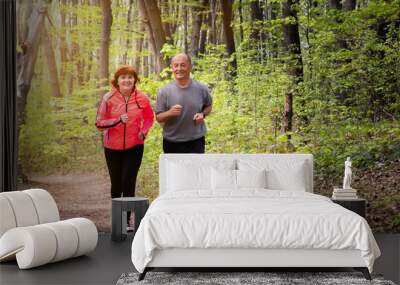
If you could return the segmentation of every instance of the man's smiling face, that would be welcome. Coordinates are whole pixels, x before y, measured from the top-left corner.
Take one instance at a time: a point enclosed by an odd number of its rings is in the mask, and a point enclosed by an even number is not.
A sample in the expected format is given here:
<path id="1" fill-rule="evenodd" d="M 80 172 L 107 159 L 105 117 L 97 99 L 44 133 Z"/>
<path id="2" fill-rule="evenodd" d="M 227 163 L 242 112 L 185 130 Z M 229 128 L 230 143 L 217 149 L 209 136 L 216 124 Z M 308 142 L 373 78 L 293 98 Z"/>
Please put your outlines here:
<path id="1" fill-rule="evenodd" d="M 182 54 L 181 54 L 174 57 L 171 63 L 172 70 L 174 75 L 175 79 L 180 80 L 186 80 L 190 78 L 191 66 L 191 65 L 186 55 Z"/>

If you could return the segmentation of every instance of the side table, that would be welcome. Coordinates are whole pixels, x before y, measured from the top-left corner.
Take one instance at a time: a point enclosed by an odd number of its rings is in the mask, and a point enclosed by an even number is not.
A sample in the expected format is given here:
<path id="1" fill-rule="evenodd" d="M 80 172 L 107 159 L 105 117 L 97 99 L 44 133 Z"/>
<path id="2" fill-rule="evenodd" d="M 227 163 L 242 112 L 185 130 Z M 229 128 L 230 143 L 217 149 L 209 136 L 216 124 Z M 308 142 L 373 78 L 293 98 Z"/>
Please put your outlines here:
<path id="1" fill-rule="evenodd" d="M 135 234 L 137 229 L 149 206 L 149 199 L 140 197 L 122 197 L 112 199 L 112 228 L 111 239 L 114 241 L 121 241 L 125 240 L 127 236 L 126 232 L 127 224 L 127 212 L 130 211 L 135 213 L 135 228 L 133 232 Z"/>
<path id="2" fill-rule="evenodd" d="M 340 205 L 343 207 L 356 213 L 364 218 L 366 218 L 366 201 L 367 200 L 358 198 L 356 199 L 330 199 L 335 203 Z"/>

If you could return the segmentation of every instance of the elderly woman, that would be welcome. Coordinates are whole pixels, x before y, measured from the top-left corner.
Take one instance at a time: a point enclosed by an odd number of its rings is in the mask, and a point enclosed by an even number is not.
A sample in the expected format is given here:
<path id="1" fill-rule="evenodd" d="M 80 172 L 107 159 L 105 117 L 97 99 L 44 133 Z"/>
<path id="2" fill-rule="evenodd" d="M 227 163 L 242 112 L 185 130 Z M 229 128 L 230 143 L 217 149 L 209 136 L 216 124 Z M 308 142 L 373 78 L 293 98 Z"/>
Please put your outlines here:
<path id="1" fill-rule="evenodd" d="M 136 85 L 139 80 L 138 76 L 133 67 L 126 65 L 120 67 L 115 73 L 111 83 L 112 87 L 110 92 L 106 93 L 103 97 L 98 109 L 96 121 L 96 127 L 103 132 L 105 156 L 111 181 L 111 198 L 124 197 L 131 197 L 135 196 L 135 188 L 137 175 L 141 164 L 144 147 L 144 142 L 148 133 L 154 122 L 154 115 L 148 97 L 137 89 Z M 131 227 L 134 219 L 130 219 L 129 223 Z"/>

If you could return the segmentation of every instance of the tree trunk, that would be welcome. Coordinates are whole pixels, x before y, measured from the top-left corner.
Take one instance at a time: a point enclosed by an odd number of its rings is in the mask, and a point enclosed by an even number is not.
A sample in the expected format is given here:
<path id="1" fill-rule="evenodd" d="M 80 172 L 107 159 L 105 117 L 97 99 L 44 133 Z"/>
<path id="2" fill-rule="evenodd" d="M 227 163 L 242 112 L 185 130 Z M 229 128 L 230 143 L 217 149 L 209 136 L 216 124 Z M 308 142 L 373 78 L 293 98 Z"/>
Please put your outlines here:
<path id="1" fill-rule="evenodd" d="M 202 6 L 198 7 L 193 7 L 192 10 L 192 31 L 191 42 L 191 46 L 190 50 L 193 57 L 197 57 L 199 52 L 199 45 L 201 33 L 202 24 L 204 8 L 206 6 L 203 6 L 205 1 L 203 1 Z"/>
<path id="2" fill-rule="evenodd" d="M 101 0 L 102 18 L 103 19 L 102 23 L 102 29 L 101 44 L 100 51 L 99 74 L 99 82 L 100 86 L 104 87 L 108 86 L 109 72 L 109 49 L 111 29 L 112 21 L 111 0 Z"/>
<path id="3" fill-rule="evenodd" d="M 277 42 L 279 41 L 274 40 L 273 32 L 271 30 L 265 34 L 266 42 L 265 56 L 271 58 L 275 58 L 278 56 L 278 52 L 280 45 L 281 44 Z M 266 14 L 266 20 L 269 21 L 273 21 L 277 19 L 281 7 L 279 3 L 269 3 L 265 10 Z"/>
<path id="4" fill-rule="evenodd" d="M 230 61 L 231 69 L 231 74 L 232 76 L 236 76 L 237 63 L 235 53 L 235 47 L 233 30 L 231 25 L 232 15 L 232 0 L 221 0 L 221 6 L 223 17 L 223 28 L 225 32 L 224 37 L 226 45 L 226 51 L 229 57 L 231 57 L 231 63 Z"/>
<path id="5" fill-rule="evenodd" d="M 136 39 L 136 51 L 134 59 L 134 66 L 139 74 L 141 72 L 143 71 L 143 68 L 141 68 L 141 64 L 143 56 L 142 56 L 144 37 L 145 39 L 145 29 L 144 25 L 142 21 L 139 21 L 139 29 L 141 36 Z"/>
<path id="6" fill-rule="evenodd" d="M 335 9 L 340 10 L 342 7 L 341 1 L 339 0 L 328 0 L 328 8 L 333 9 Z"/>
<path id="7" fill-rule="evenodd" d="M 76 72 L 70 71 L 70 79 L 69 94 L 72 94 L 74 82 L 77 81 L 79 85 L 83 82 L 82 73 L 82 64 L 80 56 L 81 56 L 81 52 L 79 43 L 80 37 L 79 31 L 75 28 L 78 27 L 78 19 L 77 15 L 78 7 L 78 0 L 72 0 L 71 3 L 73 7 L 71 14 L 70 21 L 70 27 L 71 31 L 71 41 L 72 41 L 70 53 L 69 55 L 70 61 L 76 69 Z"/>
<path id="8" fill-rule="evenodd" d="M 128 63 L 128 50 L 132 49 L 132 47 L 130 41 L 130 36 L 126 37 L 125 47 L 125 51 L 122 60 L 123 63 L 126 64 Z M 132 16 L 133 0 L 129 0 L 129 7 L 127 13 L 127 26 L 130 27 L 132 26 Z"/>
<path id="9" fill-rule="evenodd" d="M 257 0 L 256 1 L 252 1 L 250 4 L 250 8 L 251 30 L 250 38 L 255 41 L 262 41 L 261 32 L 261 24 L 263 21 L 263 16 L 262 11 L 259 5 L 259 1 Z"/>
<path id="10" fill-rule="evenodd" d="M 145 55 L 144 57 L 143 55 L 143 75 L 144 77 L 148 77 L 149 75 L 149 55 Z M 149 40 L 146 38 L 144 38 L 144 48 L 147 52 L 149 49 Z"/>
<path id="11" fill-rule="evenodd" d="M 184 51 L 187 55 L 188 53 L 188 41 L 187 43 L 188 35 L 188 8 L 186 2 L 186 0 L 184 0 L 183 9 L 183 26 L 184 30 L 183 35 Z"/>
<path id="12" fill-rule="evenodd" d="M 141 16 L 145 24 L 147 29 L 150 42 L 153 46 L 153 53 L 155 60 L 155 70 L 158 77 L 161 71 L 167 66 L 166 61 L 161 54 L 161 50 L 163 46 L 166 42 L 166 38 L 164 30 L 162 25 L 160 9 L 158 8 L 156 0 L 139 0 L 139 9 L 141 13 Z"/>
<path id="13" fill-rule="evenodd" d="M 341 10 L 347 12 L 355 9 L 356 4 L 356 0 L 345 0 L 341 2 L 340 0 L 328 0 L 328 8 L 339 11 Z M 348 48 L 348 44 L 345 38 L 342 37 L 344 36 L 340 34 L 336 34 L 337 42 L 338 46 L 343 49 L 347 49 Z M 339 24 L 342 23 L 342 19 L 339 18 L 341 17 L 334 16 L 334 21 Z"/>
<path id="14" fill-rule="evenodd" d="M 303 79 L 303 67 L 301 55 L 300 39 L 299 34 L 297 11 L 293 8 L 295 4 L 298 8 L 299 0 L 287 0 L 283 3 L 282 10 L 283 22 L 282 27 L 284 39 L 283 46 L 288 57 L 287 68 L 287 72 L 292 81 L 286 92 L 285 99 L 283 128 L 284 132 L 288 132 L 292 131 L 293 105 L 293 98 L 296 93 L 297 84 Z M 288 140 L 290 143 L 291 136 L 288 134 Z M 290 17 L 290 23 L 288 20 Z"/>
<path id="15" fill-rule="evenodd" d="M 171 2 L 173 2 L 173 5 L 169 5 L 170 11 L 170 15 L 171 13 L 174 17 L 174 19 L 180 19 L 180 0 L 175 0 Z M 174 21 L 173 23 L 170 23 L 170 31 L 171 37 L 174 35 L 178 26 L 178 21 Z M 172 37 L 171 40 L 171 42 L 172 44 L 174 39 Z"/>
<path id="16" fill-rule="evenodd" d="M 151 47 L 151 51 L 154 55 L 155 54 L 157 53 L 157 49 L 153 33 L 148 16 L 148 14 L 145 3 L 143 0 L 138 0 L 138 5 L 140 13 L 140 17 L 142 20 L 142 25 L 144 26 L 147 31 L 147 39 L 146 44 L 147 48 Z M 147 77 L 149 73 L 149 64 L 150 60 L 148 55 L 146 59 L 146 63 Z"/>
<path id="17" fill-rule="evenodd" d="M 210 0 L 211 16 L 209 27 L 209 42 L 212 44 L 216 44 L 217 42 L 217 29 L 216 25 L 217 17 L 217 4 L 216 0 Z"/>
<path id="18" fill-rule="evenodd" d="M 35 6 L 32 11 L 24 29 L 27 31 L 26 36 L 23 40 L 21 48 L 23 53 L 18 56 L 19 61 L 17 65 L 19 67 L 17 79 L 17 109 L 18 131 L 19 132 L 21 125 L 25 123 L 25 113 L 27 98 L 30 88 L 33 75 L 38 52 L 40 40 L 41 38 L 44 26 L 44 18 L 47 11 L 46 7 L 40 3 Z"/>
<path id="19" fill-rule="evenodd" d="M 343 5 L 342 9 L 344 10 L 342 11 L 351 11 L 355 9 L 356 5 L 356 0 L 344 0 L 342 4 Z"/>
<path id="20" fill-rule="evenodd" d="M 65 78 L 66 72 L 66 65 L 68 60 L 67 56 L 68 52 L 66 40 L 66 30 L 67 26 L 66 15 L 67 15 L 64 10 L 66 6 L 66 0 L 61 0 L 60 3 L 60 23 L 61 27 L 60 42 L 59 51 L 60 49 L 60 62 L 61 60 L 60 67 L 60 78 L 62 82 Z"/>
<path id="21" fill-rule="evenodd" d="M 149 57 L 149 72 L 152 73 L 156 73 L 155 67 L 156 67 L 155 59 L 153 54 L 150 54 Z"/>
<path id="22" fill-rule="evenodd" d="M 44 45 L 44 55 L 45 53 L 48 68 L 50 83 L 52 91 L 54 97 L 59 97 L 61 96 L 60 87 L 59 83 L 58 76 L 57 66 L 55 58 L 54 51 L 52 44 L 52 41 L 47 30 L 45 26 L 43 29 L 43 36 L 42 41 Z"/>
<path id="23" fill-rule="evenodd" d="M 243 41 L 244 37 L 243 26 L 243 9 L 242 4 L 243 6 L 242 0 L 239 0 L 238 10 L 239 12 L 239 27 L 240 41 L 239 46 Z"/>
<path id="24" fill-rule="evenodd" d="M 173 43 L 172 35 L 171 30 L 171 24 L 167 21 L 166 21 L 161 24 L 163 24 L 163 28 L 165 32 L 167 42 L 171 44 Z M 172 11 L 172 9 L 170 9 L 169 2 L 168 0 L 162 0 L 160 6 L 161 6 L 161 10 L 163 15 L 170 15 Z"/>
<path id="25" fill-rule="evenodd" d="M 21 46 L 27 37 L 28 31 L 27 21 L 29 16 L 30 16 L 34 7 L 33 8 L 33 3 L 30 1 L 16 1 L 16 5 L 17 21 L 16 20 L 17 28 L 17 44 Z"/>
<path id="26" fill-rule="evenodd" d="M 209 11 L 206 13 L 204 12 L 202 16 L 203 18 L 203 22 L 208 24 L 206 25 L 201 25 L 199 49 L 199 53 L 201 54 L 205 54 L 205 49 L 207 38 L 207 32 L 209 28 L 211 19 L 211 15 L 210 11 Z M 204 0 L 203 2 L 204 8 L 205 6 L 204 10 L 209 10 L 209 7 L 210 8 L 209 4 L 209 0 Z"/>
<path id="27" fill-rule="evenodd" d="M 266 37 L 262 29 L 264 20 L 263 16 L 263 12 L 261 8 L 258 0 L 250 3 L 250 14 L 251 22 L 250 20 L 251 30 L 250 37 L 251 41 L 250 43 L 251 47 L 257 50 L 256 58 L 260 63 L 264 61 L 266 50 L 265 52 L 266 46 Z"/>
<path id="28" fill-rule="evenodd" d="M 343 0 L 342 5 L 342 10 L 345 12 L 349 12 L 355 9 L 356 5 L 356 0 Z M 345 38 L 340 38 L 339 40 L 339 44 L 341 48 L 349 49 L 349 43 L 347 39 Z"/>

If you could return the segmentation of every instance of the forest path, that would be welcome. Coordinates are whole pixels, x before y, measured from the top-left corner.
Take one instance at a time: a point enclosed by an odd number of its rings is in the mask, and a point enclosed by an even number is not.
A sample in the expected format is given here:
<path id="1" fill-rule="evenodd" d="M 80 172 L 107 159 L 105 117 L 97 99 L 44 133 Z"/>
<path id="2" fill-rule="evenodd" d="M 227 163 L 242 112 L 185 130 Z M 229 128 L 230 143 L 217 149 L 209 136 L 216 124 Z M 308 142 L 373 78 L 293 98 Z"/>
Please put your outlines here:
<path id="1" fill-rule="evenodd" d="M 93 221 L 96 225 L 99 232 L 110 232 L 111 228 L 111 207 L 110 184 L 108 174 L 97 173 L 71 173 L 64 175 L 52 175 L 46 176 L 34 175 L 28 176 L 28 182 L 19 185 L 18 189 L 38 188 L 42 188 L 50 192 L 54 198 L 59 208 L 61 219 L 66 219 L 78 217 L 84 217 Z"/>

